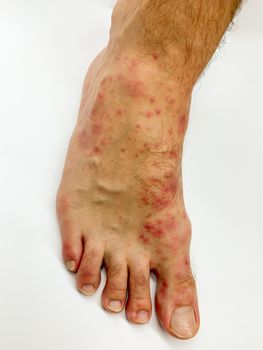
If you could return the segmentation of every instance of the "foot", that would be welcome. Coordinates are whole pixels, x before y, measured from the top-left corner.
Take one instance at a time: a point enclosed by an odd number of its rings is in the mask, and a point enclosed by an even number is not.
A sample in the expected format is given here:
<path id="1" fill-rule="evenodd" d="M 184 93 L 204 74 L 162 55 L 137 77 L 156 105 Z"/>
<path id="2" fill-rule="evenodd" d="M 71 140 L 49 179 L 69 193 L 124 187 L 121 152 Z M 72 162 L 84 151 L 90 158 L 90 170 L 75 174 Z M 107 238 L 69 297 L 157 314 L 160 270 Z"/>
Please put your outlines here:
<path id="1" fill-rule="evenodd" d="M 181 167 L 182 146 L 187 125 L 191 94 L 162 75 L 155 63 L 157 58 L 153 56 L 148 62 L 143 62 L 135 55 L 113 54 L 108 47 L 96 59 L 91 66 L 84 83 L 83 92 L 78 121 L 71 140 L 63 175 L 57 198 L 57 208 L 63 243 L 63 257 L 69 270 L 76 273 L 77 287 L 84 295 L 93 295 L 100 283 L 100 268 L 105 265 L 107 276 L 107 281 L 102 294 L 102 305 L 108 312 L 119 312 L 125 307 L 128 321 L 139 324 L 145 323 L 151 318 L 152 306 L 149 283 L 151 270 L 157 275 L 157 286 L 155 304 L 157 315 L 161 325 L 170 334 L 183 339 L 191 338 L 197 333 L 199 326 L 199 316 L 195 282 L 191 270 L 189 258 L 189 249 L 191 237 L 191 225 L 184 206 Z"/>

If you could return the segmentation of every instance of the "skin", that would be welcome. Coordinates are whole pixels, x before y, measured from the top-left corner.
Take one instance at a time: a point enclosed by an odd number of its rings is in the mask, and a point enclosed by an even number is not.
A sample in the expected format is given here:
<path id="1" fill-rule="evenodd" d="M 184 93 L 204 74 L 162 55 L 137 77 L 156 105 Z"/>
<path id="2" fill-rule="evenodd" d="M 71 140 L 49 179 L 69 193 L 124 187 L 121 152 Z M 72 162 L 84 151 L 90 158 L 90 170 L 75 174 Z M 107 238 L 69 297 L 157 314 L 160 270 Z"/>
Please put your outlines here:
<path id="1" fill-rule="evenodd" d="M 210 59 L 241 1 L 215 0 L 208 6 L 202 0 L 189 1 L 187 9 L 179 1 L 140 1 L 120 0 L 114 10 L 109 44 L 97 57 L 89 68 L 84 84 L 77 125 L 71 139 L 62 179 L 57 198 L 57 211 L 61 229 L 64 260 L 69 270 L 76 273 L 77 288 L 86 295 L 94 294 L 100 283 L 100 268 L 106 266 L 107 281 L 102 294 L 102 305 L 108 312 L 119 312 L 125 307 L 127 317 L 130 322 L 142 324 L 150 320 L 152 309 L 149 286 L 150 270 L 158 276 L 155 304 L 158 319 L 163 328 L 170 334 L 182 339 L 192 338 L 199 329 L 200 321 L 195 281 L 192 274 L 189 256 L 191 236 L 191 224 L 184 205 L 181 162 L 184 138 L 188 122 L 192 88 L 196 80 Z M 162 11 L 169 29 L 160 19 Z M 223 13 L 220 5 L 225 4 Z"/>

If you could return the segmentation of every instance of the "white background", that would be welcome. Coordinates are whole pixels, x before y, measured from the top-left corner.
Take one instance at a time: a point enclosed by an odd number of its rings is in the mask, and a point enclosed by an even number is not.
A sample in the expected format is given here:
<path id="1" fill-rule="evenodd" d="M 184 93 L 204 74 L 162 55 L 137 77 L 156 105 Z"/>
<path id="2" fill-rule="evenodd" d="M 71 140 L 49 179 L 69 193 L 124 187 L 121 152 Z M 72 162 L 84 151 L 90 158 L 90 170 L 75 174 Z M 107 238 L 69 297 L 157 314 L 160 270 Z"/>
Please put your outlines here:
<path id="1" fill-rule="evenodd" d="M 185 146 L 184 175 L 186 202 L 193 224 L 192 260 L 198 284 L 202 324 L 199 335 L 192 340 L 183 342 L 166 335 L 159 327 L 154 314 L 150 324 L 143 326 L 135 326 L 128 323 L 123 315 L 109 315 L 100 308 L 100 290 L 94 297 L 86 298 L 76 291 L 73 276 L 66 271 L 61 260 L 59 232 L 55 214 L 54 200 L 62 169 L 68 141 L 75 123 L 83 78 L 89 64 L 98 51 L 107 43 L 112 1 L 100 0 L 0 0 L 0 285 L 0 348 L 4 350 L 76 350 L 126 349 L 259 350 L 263 349 L 263 221 L 262 217 L 263 179 L 263 100 L 262 96 L 263 28 L 262 16 L 263 4 L 260 0 L 249 1 L 241 13 L 234 28 L 227 36 L 227 42 L 216 56 L 205 75 L 198 83 L 194 93 L 190 125 Z"/>

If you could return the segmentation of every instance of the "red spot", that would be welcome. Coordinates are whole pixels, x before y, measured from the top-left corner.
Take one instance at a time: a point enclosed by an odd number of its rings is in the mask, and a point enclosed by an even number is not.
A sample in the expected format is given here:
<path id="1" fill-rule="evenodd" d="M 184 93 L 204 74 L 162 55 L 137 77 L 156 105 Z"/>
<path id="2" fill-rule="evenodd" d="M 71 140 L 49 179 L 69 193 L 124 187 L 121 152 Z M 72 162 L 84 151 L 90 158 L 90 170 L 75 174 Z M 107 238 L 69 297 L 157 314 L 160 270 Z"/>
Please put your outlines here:
<path id="1" fill-rule="evenodd" d="M 175 219 L 176 218 L 172 217 L 171 218 L 164 222 L 164 226 L 166 230 L 167 229 L 169 231 L 173 231 L 177 228 L 177 224 Z"/>
<path id="2" fill-rule="evenodd" d="M 87 132 L 84 130 L 82 130 L 79 134 L 78 140 L 79 142 L 80 147 L 84 148 L 84 149 L 88 147 L 89 143 L 89 138 Z"/>
<path id="3" fill-rule="evenodd" d="M 148 232 L 150 232 L 153 236 L 158 237 L 162 236 L 164 233 L 161 227 L 157 225 L 155 225 L 151 223 L 147 223 L 144 225 L 144 229 Z"/>
<path id="4" fill-rule="evenodd" d="M 167 292 L 167 290 L 168 286 L 166 281 L 164 280 L 162 284 L 162 287 L 160 289 L 159 294 L 160 292 L 160 297 L 163 298 L 166 296 Z"/>
<path id="5" fill-rule="evenodd" d="M 155 98 L 154 97 L 150 97 L 150 103 L 153 104 L 155 103 Z"/>
<path id="6" fill-rule="evenodd" d="M 185 133 L 187 125 L 187 116 L 185 115 L 183 115 L 179 117 L 178 124 L 178 131 L 180 135 L 181 133 L 181 135 Z"/>
<path id="7" fill-rule="evenodd" d="M 117 109 L 116 112 L 118 116 L 122 116 L 123 115 L 123 111 L 121 109 Z"/>
<path id="8" fill-rule="evenodd" d="M 102 150 L 98 147 L 97 146 L 93 148 L 93 152 L 96 154 L 102 154 Z"/>
<path id="9" fill-rule="evenodd" d="M 105 96 L 103 96 L 105 95 L 101 92 L 98 93 L 98 98 L 101 100 L 103 100 Z"/>
<path id="10" fill-rule="evenodd" d="M 101 133 L 102 129 L 101 125 L 97 124 L 93 124 L 91 127 L 92 134 L 95 135 L 99 135 Z"/>
<path id="11" fill-rule="evenodd" d="M 155 111 L 158 116 L 162 115 L 161 114 L 161 109 L 156 109 Z"/>
<path id="12" fill-rule="evenodd" d="M 175 103 L 175 99 L 170 97 L 167 97 L 166 100 L 167 103 L 171 105 L 173 105 Z"/>
<path id="13" fill-rule="evenodd" d="M 153 113 L 152 111 L 149 111 L 145 113 L 145 117 L 150 118 L 152 118 L 154 114 Z"/>
<path id="14" fill-rule="evenodd" d="M 157 61 L 159 57 L 157 53 L 155 52 L 153 52 L 152 55 L 153 60 Z"/>
<path id="15" fill-rule="evenodd" d="M 184 263 L 186 267 L 190 267 L 190 261 L 189 257 L 187 257 L 184 259 Z"/>
<path id="16" fill-rule="evenodd" d="M 171 159 L 176 159 L 180 158 L 180 155 L 179 150 L 172 150 L 168 152 L 167 151 L 167 156 Z"/>
<path id="17" fill-rule="evenodd" d="M 141 125 L 140 124 L 136 124 L 135 126 L 137 129 L 141 129 Z"/>
<path id="18" fill-rule="evenodd" d="M 126 89 L 129 96 L 134 97 L 141 97 L 145 95 L 145 90 L 144 85 L 141 81 L 137 80 L 129 80 L 125 79 L 124 81 L 124 85 Z"/>
<path id="19" fill-rule="evenodd" d="M 160 312 L 161 306 L 161 302 L 157 299 L 159 298 L 156 298 L 155 303 L 156 313 L 159 314 Z"/>
<path id="20" fill-rule="evenodd" d="M 143 203 L 146 205 L 148 205 L 150 203 L 149 198 L 147 195 L 144 195 L 142 198 Z"/>
<path id="21" fill-rule="evenodd" d="M 143 241 L 144 244 L 149 244 L 150 243 L 150 239 L 147 237 L 146 237 L 143 233 L 139 235 L 139 239 Z"/>
<path id="22" fill-rule="evenodd" d="M 129 65 L 129 69 L 132 71 L 134 71 L 137 67 L 139 63 L 138 60 L 133 59 L 133 60 L 130 61 Z"/>
<path id="23" fill-rule="evenodd" d="M 149 143 L 144 143 L 144 146 L 145 150 L 149 151 L 150 150 L 150 146 Z M 143 151 L 142 150 L 142 152 L 143 152 Z"/>

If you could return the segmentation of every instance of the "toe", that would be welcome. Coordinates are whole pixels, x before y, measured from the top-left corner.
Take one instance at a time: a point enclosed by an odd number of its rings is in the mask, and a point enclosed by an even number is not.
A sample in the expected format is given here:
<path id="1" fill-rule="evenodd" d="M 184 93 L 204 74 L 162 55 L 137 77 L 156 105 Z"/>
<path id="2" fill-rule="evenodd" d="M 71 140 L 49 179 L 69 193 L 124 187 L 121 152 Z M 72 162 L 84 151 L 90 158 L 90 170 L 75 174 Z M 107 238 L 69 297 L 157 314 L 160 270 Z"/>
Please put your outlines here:
<path id="1" fill-rule="evenodd" d="M 68 228 L 61 231 L 62 237 L 62 254 L 67 268 L 72 272 L 76 272 L 78 269 L 83 251 L 83 245 L 81 236 L 80 231 L 78 234 L 78 231 L 71 230 Z"/>
<path id="2" fill-rule="evenodd" d="M 93 294 L 99 286 L 101 277 L 100 274 L 100 269 L 102 264 L 104 251 L 103 248 L 95 243 L 90 242 L 89 244 L 86 243 L 84 247 L 84 252 L 81 261 L 79 269 L 77 275 L 77 286 L 80 291 L 84 294 L 89 296 Z"/>
<path id="3" fill-rule="evenodd" d="M 108 311 L 115 312 L 120 312 L 123 308 L 125 304 L 126 299 L 127 287 L 127 264 L 124 258 L 115 256 L 109 256 L 109 255 L 105 257 L 105 265 L 107 273 L 107 277 L 106 284 L 104 290 L 102 294 L 102 304 L 104 308 Z"/>
<path id="4" fill-rule="evenodd" d="M 57 197 L 56 206 L 57 204 L 57 212 L 60 228 L 62 239 L 62 254 L 67 268 L 72 272 L 77 272 L 81 258 L 83 251 L 82 236 L 80 231 L 74 223 L 70 214 L 70 207 L 69 202 L 65 196 L 61 195 L 59 190 Z"/>
<path id="5" fill-rule="evenodd" d="M 151 316 L 152 309 L 150 293 L 150 270 L 149 261 L 143 258 L 139 258 L 135 261 L 131 261 L 129 264 L 129 292 L 128 301 L 126 307 L 126 314 L 129 321 L 134 323 L 141 324 L 148 322 Z"/>
<path id="6" fill-rule="evenodd" d="M 199 318 L 198 303 L 197 298 L 196 285 L 189 264 L 189 258 L 181 259 L 168 267 L 162 269 L 158 275 L 158 281 L 156 295 L 156 308 L 157 316 L 164 329 L 166 329 L 169 334 L 181 339 L 189 339 L 195 336 L 198 331 L 200 322 Z"/>

